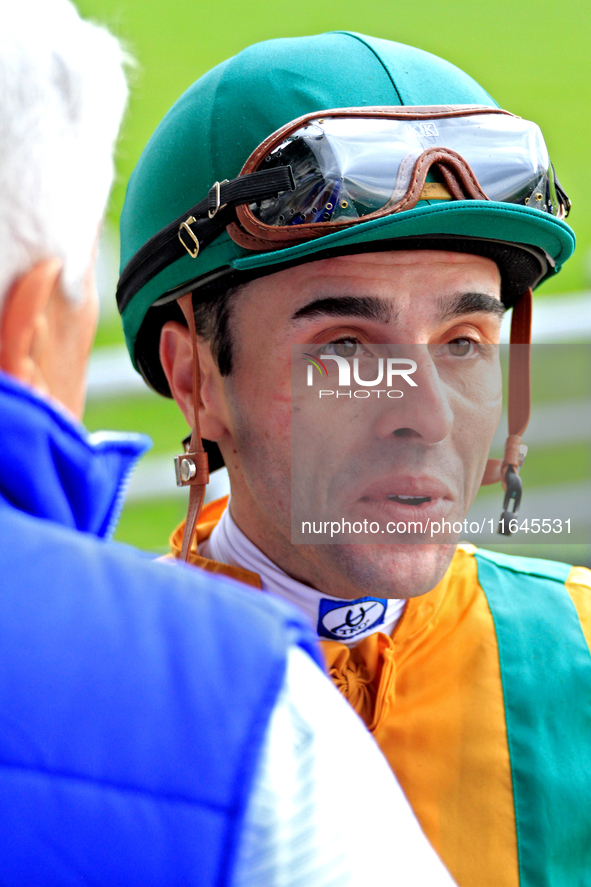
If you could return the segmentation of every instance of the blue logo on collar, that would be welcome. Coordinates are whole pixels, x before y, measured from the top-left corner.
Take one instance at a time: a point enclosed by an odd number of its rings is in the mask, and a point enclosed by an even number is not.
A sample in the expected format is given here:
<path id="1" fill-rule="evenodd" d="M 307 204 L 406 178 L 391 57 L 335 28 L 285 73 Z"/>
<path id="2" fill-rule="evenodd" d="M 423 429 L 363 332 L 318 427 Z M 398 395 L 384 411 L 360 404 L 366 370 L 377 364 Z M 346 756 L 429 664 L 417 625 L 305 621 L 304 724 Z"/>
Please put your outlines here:
<path id="1" fill-rule="evenodd" d="M 348 601 L 334 601 L 326 599 L 321 599 L 319 605 L 319 616 L 317 630 L 319 636 L 338 641 L 347 641 L 383 623 L 388 600 L 371 597 L 364 597 L 359 599 Z"/>

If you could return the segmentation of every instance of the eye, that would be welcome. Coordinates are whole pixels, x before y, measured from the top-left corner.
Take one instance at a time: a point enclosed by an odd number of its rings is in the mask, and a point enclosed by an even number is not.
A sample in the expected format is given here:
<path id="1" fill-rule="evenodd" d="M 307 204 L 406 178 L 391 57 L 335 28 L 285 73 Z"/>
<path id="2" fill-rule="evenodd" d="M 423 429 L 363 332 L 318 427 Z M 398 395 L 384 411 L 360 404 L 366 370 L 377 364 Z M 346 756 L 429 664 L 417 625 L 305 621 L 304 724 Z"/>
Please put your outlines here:
<path id="1" fill-rule="evenodd" d="M 352 339 L 342 339 L 342 340 L 331 342 L 322 346 L 322 352 L 326 354 L 331 354 L 335 356 L 346 358 L 360 357 L 368 353 L 360 343 Z"/>
<path id="2" fill-rule="evenodd" d="M 458 357 L 465 357 L 470 353 L 471 347 L 475 344 L 472 340 L 465 338 L 459 338 L 447 344 L 451 355 Z"/>
<path id="3" fill-rule="evenodd" d="M 467 337 L 458 337 L 439 347 L 436 353 L 442 357 L 449 356 L 447 357 L 462 359 L 471 359 L 477 357 L 481 352 L 481 347 L 479 342 Z"/>

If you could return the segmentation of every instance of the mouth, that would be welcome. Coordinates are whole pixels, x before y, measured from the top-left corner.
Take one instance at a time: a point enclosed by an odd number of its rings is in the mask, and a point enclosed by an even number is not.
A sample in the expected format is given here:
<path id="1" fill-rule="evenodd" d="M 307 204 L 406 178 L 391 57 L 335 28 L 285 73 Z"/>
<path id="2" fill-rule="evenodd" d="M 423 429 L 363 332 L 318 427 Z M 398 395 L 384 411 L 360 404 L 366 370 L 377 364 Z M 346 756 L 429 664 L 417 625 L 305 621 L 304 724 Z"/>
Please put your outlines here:
<path id="1" fill-rule="evenodd" d="M 448 485 L 436 477 L 424 476 L 399 475 L 399 476 L 383 479 L 366 487 L 360 492 L 353 507 L 355 512 L 379 521 L 415 521 L 440 520 L 448 517 L 455 508 L 457 498 Z"/>
<path id="2" fill-rule="evenodd" d="M 454 501 L 455 497 L 448 485 L 438 478 L 430 476 L 400 475 L 383 479 L 362 489 L 359 501 L 390 502 L 409 507 L 419 507 L 442 500 Z"/>
<path id="3" fill-rule="evenodd" d="M 419 496 L 387 494 L 385 500 L 397 502 L 403 505 L 412 506 L 418 506 L 431 501 L 431 496 Z"/>

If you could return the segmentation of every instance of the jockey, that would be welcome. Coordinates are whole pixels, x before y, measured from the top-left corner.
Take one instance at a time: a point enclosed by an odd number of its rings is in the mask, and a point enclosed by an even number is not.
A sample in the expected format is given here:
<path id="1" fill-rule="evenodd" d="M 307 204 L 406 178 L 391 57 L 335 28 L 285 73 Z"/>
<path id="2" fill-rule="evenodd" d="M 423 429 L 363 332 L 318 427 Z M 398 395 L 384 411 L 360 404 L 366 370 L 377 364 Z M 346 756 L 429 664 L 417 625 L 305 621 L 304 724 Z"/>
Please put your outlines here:
<path id="1" fill-rule="evenodd" d="M 452 65 L 418 49 L 354 33 L 336 32 L 313 37 L 274 40 L 249 47 L 197 80 L 169 111 L 151 138 L 131 178 L 121 222 L 122 268 L 117 297 L 132 363 L 153 389 L 176 400 L 193 431 L 185 452 L 176 458 L 177 483 L 190 486 L 188 519 L 171 537 L 173 556 L 208 571 L 224 573 L 294 603 L 308 616 L 319 634 L 330 675 L 382 747 L 424 830 L 461 887 L 505 887 L 580 884 L 588 867 L 591 721 L 591 573 L 552 561 L 501 555 L 459 544 L 457 536 L 404 535 L 394 545 L 319 536 L 312 542 L 294 532 L 292 508 L 317 517 L 340 512 L 363 524 L 463 521 L 482 482 L 503 484 L 502 532 L 509 535 L 521 494 L 522 439 L 529 417 L 529 353 L 532 289 L 558 271 L 574 250 L 574 234 L 564 220 L 570 208 L 537 125 L 502 110 L 478 84 Z M 345 388 L 348 365 L 360 378 L 362 362 L 381 353 L 392 373 L 401 359 L 407 370 L 408 389 L 355 402 Z M 512 308 L 508 433 L 502 461 L 487 458 L 501 410 L 501 378 L 497 360 L 501 315 Z M 209 470 L 227 465 L 232 495 L 201 508 Z M 310 381 L 318 370 L 325 386 L 312 410 L 292 382 L 292 365 L 303 366 Z"/>

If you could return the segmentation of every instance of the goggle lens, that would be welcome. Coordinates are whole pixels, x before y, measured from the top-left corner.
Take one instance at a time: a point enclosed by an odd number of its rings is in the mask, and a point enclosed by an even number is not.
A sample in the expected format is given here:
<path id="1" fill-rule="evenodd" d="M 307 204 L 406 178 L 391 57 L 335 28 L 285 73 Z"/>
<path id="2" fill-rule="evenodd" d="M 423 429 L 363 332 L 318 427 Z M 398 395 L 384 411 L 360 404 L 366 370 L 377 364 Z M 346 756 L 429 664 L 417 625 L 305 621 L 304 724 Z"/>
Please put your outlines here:
<path id="1" fill-rule="evenodd" d="M 262 160 L 260 168 L 291 165 L 296 185 L 295 190 L 250 206 L 253 215 L 264 224 L 272 226 L 290 226 L 320 222 L 355 221 L 392 205 L 392 212 L 408 191 L 416 161 L 427 149 L 439 147 L 454 150 L 469 164 L 486 196 L 491 200 L 527 206 L 559 217 L 562 208 L 557 197 L 552 167 L 540 129 L 536 124 L 506 114 L 486 113 L 467 116 L 408 121 L 384 118 L 328 117 L 310 121 L 289 135 Z"/>

